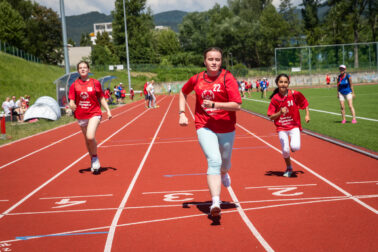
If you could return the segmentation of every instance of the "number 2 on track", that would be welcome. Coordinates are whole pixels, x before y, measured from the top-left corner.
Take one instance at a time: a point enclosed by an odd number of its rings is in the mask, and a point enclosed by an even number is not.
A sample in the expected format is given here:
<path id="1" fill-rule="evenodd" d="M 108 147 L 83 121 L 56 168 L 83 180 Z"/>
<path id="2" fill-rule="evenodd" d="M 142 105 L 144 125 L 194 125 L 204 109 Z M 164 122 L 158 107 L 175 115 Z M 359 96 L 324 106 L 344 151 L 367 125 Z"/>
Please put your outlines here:
<path id="1" fill-rule="evenodd" d="M 304 192 L 288 193 L 286 192 L 292 191 L 297 189 L 297 187 L 286 187 L 284 188 L 268 188 L 268 190 L 277 190 L 277 191 L 272 193 L 273 195 L 278 196 L 296 196 L 304 194 L 302 193 Z"/>

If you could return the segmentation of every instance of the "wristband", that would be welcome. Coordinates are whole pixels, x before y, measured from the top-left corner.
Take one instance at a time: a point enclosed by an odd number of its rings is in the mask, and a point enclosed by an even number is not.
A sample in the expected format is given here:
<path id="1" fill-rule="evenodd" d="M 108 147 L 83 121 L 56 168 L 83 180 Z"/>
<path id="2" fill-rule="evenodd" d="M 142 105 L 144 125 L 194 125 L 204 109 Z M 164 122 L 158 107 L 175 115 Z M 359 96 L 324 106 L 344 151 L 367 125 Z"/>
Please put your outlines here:
<path id="1" fill-rule="evenodd" d="M 216 107 L 215 106 L 215 102 L 212 103 L 212 108 Z"/>
<path id="2" fill-rule="evenodd" d="M 185 111 L 179 111 L 179 114 L 185 113 Z"/>

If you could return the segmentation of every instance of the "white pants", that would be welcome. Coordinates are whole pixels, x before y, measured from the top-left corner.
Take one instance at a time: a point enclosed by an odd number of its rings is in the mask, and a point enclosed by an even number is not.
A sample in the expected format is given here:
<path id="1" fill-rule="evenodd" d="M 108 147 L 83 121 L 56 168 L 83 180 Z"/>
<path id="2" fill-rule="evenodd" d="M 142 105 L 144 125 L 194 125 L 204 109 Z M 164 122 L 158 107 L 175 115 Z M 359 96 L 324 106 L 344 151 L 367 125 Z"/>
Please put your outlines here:
<path id="1" fill-rule="evenodd" d="M 300 150 L 300 132 L 299 128 L 294 128 L 288 131 L 279 131 L 278 134 L 282 149 L 282 153 L 284 158 L 286 158 L 290 157 L 290 149 L 294 152 Z M 289 143 L 289 136 L 290 138 L 290 146 Z"/>

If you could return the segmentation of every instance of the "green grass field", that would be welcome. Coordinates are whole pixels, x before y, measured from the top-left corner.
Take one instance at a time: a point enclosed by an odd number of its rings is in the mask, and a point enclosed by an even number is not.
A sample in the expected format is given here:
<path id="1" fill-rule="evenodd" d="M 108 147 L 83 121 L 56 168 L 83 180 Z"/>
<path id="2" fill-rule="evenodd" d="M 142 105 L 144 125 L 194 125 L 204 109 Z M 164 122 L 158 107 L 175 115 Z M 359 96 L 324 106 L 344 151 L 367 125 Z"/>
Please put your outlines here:
<path id="1" fill-rule="evenodd" d="M 310 105 L 310 115 L 311 120 L 308 124 L 304 122 L 304 111 L 301 111 L 302 126 L 306 129 L 353 144 L 378 152 L 378 121 L 371 121 L 357 118 L 358 124 L 350 124 L 351 118 L 347 116 L 347 124 L 341 124 L 340 106 L 337 97 L 337 92 L 334 87 L 330 89 L 326 88 L 293 88 L 303 93 L 308 100 Z M 354 86 L 356 97 L 353 101 L 357 117 L 363 117 L 378 120 L 378 85 L 363 85 L 359 86 Z M 270 100 L 267 98 L 261 100 L 261 93 L 253 92 L 251 97 L 243 100 L 242 108 L 265 115 L 266 115 Z M 329 112 L 337 113 L 337 115 L 313 111 L 312 109 L 321 110 Z M 349 107 L 346 104 L 346 114 L 350 115 Z M 266 93 L 268 98 L 272 90 Z M 255 101 L 247 99 L 254 99 Z"/>

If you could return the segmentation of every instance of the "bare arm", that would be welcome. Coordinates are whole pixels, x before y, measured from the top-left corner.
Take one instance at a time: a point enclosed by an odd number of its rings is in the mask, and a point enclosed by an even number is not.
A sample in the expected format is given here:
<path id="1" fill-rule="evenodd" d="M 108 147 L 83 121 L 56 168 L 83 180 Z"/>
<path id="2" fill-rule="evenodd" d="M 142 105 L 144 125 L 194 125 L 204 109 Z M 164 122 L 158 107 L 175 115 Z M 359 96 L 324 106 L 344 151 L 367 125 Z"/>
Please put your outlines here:
<path id="1" fill-rule="evenodd" d="M 349 80 L 350 87 L 352 91 L 352 95 L 354 99 L 355 96 L 354 89 L 352 84 L 352 80 L 350 77 L 348 78 Z"/>
<path id="2" fill-rule="evenodd" d="M 288 112 L 288 108 L 284 107 L 282 107 L 279 111 L 271 115 L 269 115 L 270 120 L 275 120 L 281 116 L 282 115 L 286 114 Z"/>
<path id="3" fill-rule="evenodd" d="M 225 110 L 230 111 L 236 111 L 240 110 L 241 107 L 239 103 L 233 102 L 214 102 L 210 100 L 205 100 L 204 99 L 203 104 L 206 108 L 213 108 Z"/>
<path id="4" fill-rule="evenodd" d="M 305 120 L 307 124 L 308 123 L 309 123 L 310 120 L 309 107 L 308 105 L 305 110 L 306 110 Z"/>
<path id="5" fill-rule="evenodd" d="M 186 103 L 187 95 L 186 95 L 180 91 L 179 98 L 179 112 L 180 110 L 179 119 L 179 124 L 182 126 L 187 126 L 188 124 L 188 119 L 185 114 L 185 107 Z"/>
<path id="6" fill-rule="evenodd" d="M 101 97 L 101 104 L 105 109 L 107 111 L 108 119 L 111 119 L 112 117 L 112 115 L 107 102 L 106 103 L 106 99 L 103 97 Z"/>

